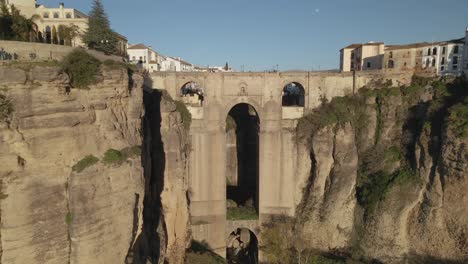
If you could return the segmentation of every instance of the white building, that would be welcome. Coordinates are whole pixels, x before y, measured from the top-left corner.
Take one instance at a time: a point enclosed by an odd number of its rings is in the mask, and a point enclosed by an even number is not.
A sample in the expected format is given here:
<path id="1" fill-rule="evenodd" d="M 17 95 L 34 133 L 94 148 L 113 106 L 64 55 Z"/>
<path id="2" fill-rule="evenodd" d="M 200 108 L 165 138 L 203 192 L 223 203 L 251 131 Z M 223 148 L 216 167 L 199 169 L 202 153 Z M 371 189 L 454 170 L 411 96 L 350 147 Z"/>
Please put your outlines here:
<path id="1" fill-rule="evenodd" d="M 352 44 L 340 50 L 340 70 L 343 72 L 356 71 L 375 70 L 383 68 L 383 62 L 385 50 L 385 44 L 382 42 L 370 42 L 362 44 Z"/>
<path id="2" fill-rule="evenodd" d="M 128 57 L 130 62 L 136 64 L 141 64 L 143 68 L 151 72 L 155 71 L 159 71 L 158 56 L 157 52 L 152 49 L 152 48 L 147 46 L 143 44 L 139 44 L 131 45 L 129 44 L 127 49 Z"/>
<path id="3" fill-rule="evenodd" d="M 438 75 L 455 75 L 460 76 L 463 72 L 463 59 L 465 43 L 464 39 L 458 39 L 447 41 L 434 43 L 429 47 L 424 48 L 422 51 L 422 61 L 423 69 L 428 70 L 432 70 Z"/>
<path id="4" fill-rule="evenodd" d="M 158 62 L 160 66 L 160 71 L 195 71 L 195 66 L 192 64 L 185 61 L 180 58 L 177 58 L 161 55 L 158 58 Z"/>
<path id="5" fill-rule="evenodd" d="M 6 0 L 7 7 L 11 7 L 12 4 L 19 10 L 21 14 L 28 18 L 33 18 L 33 22 L 37 25 L 37 38 L 44 43 L 60 44 L 64 44 L 65 40 L 60 38 L 60 26 L 65 26 L 69 27 L 76 26 L 78 35 L 72 40 L 70 44 L 77 47 L 81 46 L 85 46 L 82 40 L 82 36 L 88 27 L 88 16 L 81 12 L 73 8 L 65 8 L 64 3 L 60 3 L 57 8 L 50 8 L 36 3 L 36 0 Z M 123 36 L 117 33 L 115 34 L 119 43 L 117 47 L 119 54 L 124 55 L 126 54 L 127 39 Z M 56 33 L 54 37 L 54 32 Z"/>
<path id="6" fill-rule="evenodd" d="M 464 72 L 467 77 L 468 77 L 468 28 L 467 26 L 465 33 L 465 38 L 464 43 L 465 41 L 464 50 L 464 54 L 463 58 L 464 64 Z"/>

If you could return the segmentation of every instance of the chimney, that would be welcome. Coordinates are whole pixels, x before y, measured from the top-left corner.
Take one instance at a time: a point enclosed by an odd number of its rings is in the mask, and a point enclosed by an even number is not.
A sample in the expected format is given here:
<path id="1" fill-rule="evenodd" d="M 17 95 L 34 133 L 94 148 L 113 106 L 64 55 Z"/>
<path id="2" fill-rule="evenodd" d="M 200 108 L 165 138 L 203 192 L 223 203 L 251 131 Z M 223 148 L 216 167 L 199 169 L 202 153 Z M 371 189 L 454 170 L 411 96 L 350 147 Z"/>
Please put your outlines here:
<path id="1" fill-rule="evenodd" d="M 64 3 L 59 3 L 59 8 L 64 8 Z"/>

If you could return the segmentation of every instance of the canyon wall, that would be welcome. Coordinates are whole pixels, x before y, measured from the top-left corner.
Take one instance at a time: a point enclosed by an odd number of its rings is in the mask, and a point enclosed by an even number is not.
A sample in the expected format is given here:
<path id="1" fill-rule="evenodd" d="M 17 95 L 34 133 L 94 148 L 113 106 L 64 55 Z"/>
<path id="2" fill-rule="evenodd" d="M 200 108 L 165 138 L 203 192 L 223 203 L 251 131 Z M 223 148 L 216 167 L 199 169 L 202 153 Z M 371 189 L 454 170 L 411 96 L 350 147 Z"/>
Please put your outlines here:
<path id="1" fill-rule="evenodd" d="M 56 67 L 37 66 L 33 63 L 10 66 L 0 66 L 0 95 L 12 105 L 13 112 L 0 118 L 0 222 L 0 263 L 145 263 L 150 260 L 154 263 L 182 263 L 188 238 L 188 206 L 185 162 L 188 145 L 185 130 L 174 103 L 169 97 L 161 98 L 161 93 L 143 90 L 144 76 L 138 73 L 129 75 L 126 68 L 104 67 L 97 83 L 85 89 L 70 88 L 69 78 Z"/>
<path id="2" fill-rule="evenodd" d="M 298 159 L 296 171 L 300 179 L 296 187 L 296 192 L 302 194 L 297 200 L 298 208 L 294 223 L 294 231 L 307 248 L 367 263 L 373 261 L 385 263 L 466 263 L 468 259 L 468 209 L 466 205 L 468 201 L 468 165 L 466 109 L 466 82 L 456 80 L 448 83 L 437 82 L 429 85 L 417 85 L 373 91 L 365 90 L 355 97 L 339 98 L 325 104 L 315 113 L 300 121 L 297 132 L 297 153 Z M 455 114 L 455 105 L 464 111 L 464 116 Z"/>

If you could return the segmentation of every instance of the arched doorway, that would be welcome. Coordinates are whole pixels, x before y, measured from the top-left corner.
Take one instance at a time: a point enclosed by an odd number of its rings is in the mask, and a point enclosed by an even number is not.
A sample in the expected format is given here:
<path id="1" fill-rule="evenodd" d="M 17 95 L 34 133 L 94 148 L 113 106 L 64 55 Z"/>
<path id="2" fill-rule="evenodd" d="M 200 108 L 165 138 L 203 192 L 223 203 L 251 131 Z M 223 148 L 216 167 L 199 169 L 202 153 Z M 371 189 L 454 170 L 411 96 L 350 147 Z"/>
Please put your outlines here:
<path id="1" fill-rule="evenodd" d="M 51 44 L 52 40 L 52 31 L 50 26 L 46 26 L 45 31 L 45 38 L 44 38 L 46 43 Z"/>
<path id="2" fill-rule="evenodd" d="M 244 228 L 238 228 L 230 234 L 227 241 L 226 252 L 227 264 L 258 264 L 258 242 L 257 238 L 253 232 L 248 229 Z"/>
<path id="3" fill-rule="evenodd" d="M 305 90 L 303 86 L 299 83 L 295 82 L 292 82 L 283 87 L 282 106 L 285 107 L 286 106 L 304 107 L 305 97 Z"/>
<path id="4" fill-rule="evenodd" d="M 234 106 L 229 112 L 226 121 L 227 147 L 227 164 L 226 173 L 227 190 L 226 194 L 227 200 L 227 216 L 228 220 L 251 220 L 258 219 L 258 204 L 259 190 L 258 186 L 259 178 L 259 128 L 260 122 L 258 114 L 254 107 L 248 104 L 242 103 Z"/>

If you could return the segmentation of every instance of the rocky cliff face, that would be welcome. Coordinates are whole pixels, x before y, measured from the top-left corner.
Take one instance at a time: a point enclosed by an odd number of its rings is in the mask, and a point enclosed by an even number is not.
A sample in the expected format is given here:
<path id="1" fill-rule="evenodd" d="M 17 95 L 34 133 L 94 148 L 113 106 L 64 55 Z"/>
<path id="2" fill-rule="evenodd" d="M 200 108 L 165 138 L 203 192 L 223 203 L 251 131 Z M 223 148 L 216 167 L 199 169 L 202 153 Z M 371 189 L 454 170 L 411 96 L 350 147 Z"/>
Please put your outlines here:
<path id="1" fill-rule="evenodd" d="M 386 263 L 466 263 L 468 259 L 468 194 L 468 138 L 463 133 L 463 124 L 467 126 L 466 111 L 462 121 L 453 120 L 451 110 L 455 104 L 466 108 L 466 83 L 449 84 L 435 83 L 430 86 L 420 84 L 400 89 L 392 88 L 376 91 L 363 90 L 357 97 L 337 98 L 303 120 L 298 127 L 298 156 L 311 157 L 298 160 L 297 172 L 304 182 L 296 188 L 299 193 L 304 193 L 298 200 L 298 208 L 295 223 L 295 230 L 310 249 L 336 254 L 365 262 L 376 261 Z M 461 128 L 453 126 L 453 122 L 462 122 Z"/>
<path id="2" fill-rule="evenodd" d="M 12 113 L 0 117 L 0 211 L 0 263 L 145 263 L 150 260 L 154 263 L 182 263 L 188 234 L 187 230 L 188 216 L 185 175 L 187 141 L 180 117 L 173 103 L 159 95 L 143 92 L 143 76 L 136 74 L 130 77 L 125 69 L 104 69 L 99 82 L 88 89 L 70 89 L 68 77 L 60 72 L 57 67 L 32 67 L 24 68 L 0 66 L 0 93 L 13 108 Z M 144 110 L 143 96 L 148 109 Z"/>

